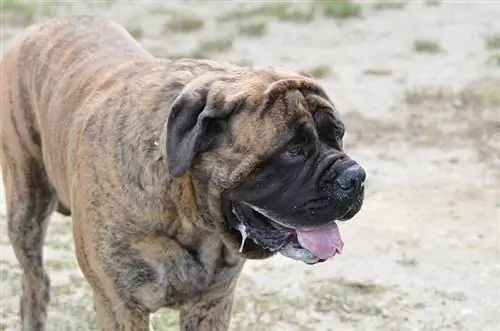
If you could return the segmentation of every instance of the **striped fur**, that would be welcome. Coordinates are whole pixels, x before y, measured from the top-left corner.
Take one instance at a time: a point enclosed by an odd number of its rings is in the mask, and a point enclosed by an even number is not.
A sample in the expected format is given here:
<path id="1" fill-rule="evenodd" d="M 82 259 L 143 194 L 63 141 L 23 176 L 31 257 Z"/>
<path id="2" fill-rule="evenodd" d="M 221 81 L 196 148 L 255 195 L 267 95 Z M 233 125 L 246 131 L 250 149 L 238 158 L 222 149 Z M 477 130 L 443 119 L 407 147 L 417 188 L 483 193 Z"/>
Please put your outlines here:
<path id="1" fill-rule="evenodd" d="M 253 244 L 248 244 L 242 254 L 237 253 L 240 238 L 224 224 L 220 204 L 221 192 L 247 178 L 272 148 L 278 145 L 290 126 L 301 118 L 310 117 L 311 113 L 298 105 L 300 98 L 284 99 L 283 92 L 301 88 L 319 95 L 314 102 L 331 106 L 322 89 L 304 74 L 267 69 L 240 68 L 231 64 L 204 60 L 165 60 L 153 58 L 121 26 L 98 17 L 75 16 L 47 20 L 27 28 L 11 42 L 0 64 L 1 131 L 1 164 L 6 193 L 9 236 L 23 271 L 21 309 L 23 331 L 44 330 L 50 283 L 43 265 L 42 247 L 49 217 L 54 210 L 72 216 L 78 262 L 93 291 L 100 330 L 148 330 L 150 313 L 164 307 L 177 307 L 181 311 L 181 330 L 228 330 L 235 283 L 246 258 L 265 258 L 273 254 Z M 208 103 L 228 116 L 238 108 L 244 109 L 216 150 L 196 158 L 185 172 L 176 177 L 170 172 L 167 147 L 169 114 L 174 102 L 204 102 Z M 181 116 L 190 116 L 188 107 L 182 106 Z"/>

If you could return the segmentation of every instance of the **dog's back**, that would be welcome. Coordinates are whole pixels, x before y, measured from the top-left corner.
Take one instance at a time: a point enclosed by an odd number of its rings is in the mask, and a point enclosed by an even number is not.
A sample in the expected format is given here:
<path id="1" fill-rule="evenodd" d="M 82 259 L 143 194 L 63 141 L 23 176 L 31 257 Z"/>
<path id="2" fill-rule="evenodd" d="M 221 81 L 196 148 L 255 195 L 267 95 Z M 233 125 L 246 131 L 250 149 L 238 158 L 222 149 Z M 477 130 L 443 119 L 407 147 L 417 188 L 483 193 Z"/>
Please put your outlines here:
<path id="1" fill-rule="evenodd" d="M 62 198 L 69 195 L 68 188 L 69 184 L 65 178 L 67 162 L 63 157 L 67 154 L 68 142 L 74 133 L 75 117 L 79 108 L 91 94 L 112 84 L 116 79 L 114 74 L 129 70 L 137 70 L 137 62 L 147 62 L 153 59 L 122 27 L 108 20 L 91 16 L 72 16 L 51 19 L 27 28 L 19 35 L 13 39 L 0 63 L 0 74 L 1 118 L 0 127 L 2 146 L 2 168 L 12 167 L 8 163 L 19 163 L 30 158 L 44 165 L 45 169 Z M 50 153 L 43 153 L 45 146 L 50 146 Z"/>

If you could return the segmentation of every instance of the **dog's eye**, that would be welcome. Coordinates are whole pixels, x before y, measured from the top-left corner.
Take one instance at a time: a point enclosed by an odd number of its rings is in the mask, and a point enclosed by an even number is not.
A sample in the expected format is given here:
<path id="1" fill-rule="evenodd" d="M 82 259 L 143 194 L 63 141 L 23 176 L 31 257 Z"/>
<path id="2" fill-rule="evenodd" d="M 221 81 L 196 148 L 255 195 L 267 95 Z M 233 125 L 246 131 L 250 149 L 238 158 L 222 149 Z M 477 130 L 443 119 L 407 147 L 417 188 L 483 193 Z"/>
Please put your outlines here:
<path id="1" fill-rule="evenodd" d="M 305 151 L 303 145 L 295 145 L 291 146 L 284 151 L 283 154 L 287 159 L 291 160 L 295 160 L 299 158 L 301 158 L 305 156 Z"/>
<path id="2" fill-rule="evenodd" d="M 335 135 L 338 139 L 343 139 L 345 132 L 345 128 L 342 122 L 341 122 L 337 120 L 335 123 L 335 127 L 334 131 Z"/>

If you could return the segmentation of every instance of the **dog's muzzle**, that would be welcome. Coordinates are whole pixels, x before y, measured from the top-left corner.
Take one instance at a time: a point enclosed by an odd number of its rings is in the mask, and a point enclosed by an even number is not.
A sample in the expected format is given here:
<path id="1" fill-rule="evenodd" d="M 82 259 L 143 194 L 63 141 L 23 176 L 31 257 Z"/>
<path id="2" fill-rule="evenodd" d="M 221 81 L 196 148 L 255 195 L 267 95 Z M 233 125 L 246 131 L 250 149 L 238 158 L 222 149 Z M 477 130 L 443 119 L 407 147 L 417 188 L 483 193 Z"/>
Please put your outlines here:
<path id="1" fill-rule="evenodd" d="M 295 199 L 288 199 L 276 192 L 266 198 L 261 198 L 246 200 L 245 194 L 239 195 L 237 199 L 227 199 L 226 204 L 226 215 L 232 227 L 241 233 L 242 244 L 241 251 L 247 238 L 252 240 L 258 245 L 268 250 L 278 252 L 285 256 L 311 264 L 324 261 L 342 252 L 344 244 L 336 221 L 344 221 L 350 219 L 360 210 L 364 194 L 364 182 L 366 178 L 365 170 L 351 159 L 342 164 L 330 165 L 319 180 L 310 182 L 313 186 L 292 187 Z M 276 203 L 274 207 L 270 202 L 273 198 Z"/>
<path id="2" fill-rule="evenodd" d="M 359 191 L 364 182 L 366 178 L 366 174 L 363 168 L 357 164 L 355 164 L 350 166 L 339 174 L 333 181 L 343 190 L 347 193 L 351 193 L 351 192 L 355 195 L 359 194 Z"/>

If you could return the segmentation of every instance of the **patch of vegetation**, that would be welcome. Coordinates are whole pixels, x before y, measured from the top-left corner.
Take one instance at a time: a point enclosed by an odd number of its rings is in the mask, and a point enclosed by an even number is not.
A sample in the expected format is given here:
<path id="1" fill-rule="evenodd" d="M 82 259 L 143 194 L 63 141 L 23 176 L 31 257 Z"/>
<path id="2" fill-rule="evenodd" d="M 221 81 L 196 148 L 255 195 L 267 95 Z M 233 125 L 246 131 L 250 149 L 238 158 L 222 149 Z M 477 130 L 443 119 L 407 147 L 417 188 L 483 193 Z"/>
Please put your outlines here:
<path id="1" fill-rule="evenodd" d="M 441 3 L 441 1 L 439 0 L 426 0 L 425 3 L 426 5 L 431 6 L 435 6 L 435 7 L 440 5 Z"/>
<path id="2" fill-rule="evenodd" d="M 493 79 L 487 79 L 477 82 L 476 86 L 472 85 L 457 92 L 444 88 L 427 88 L 413 89 L 406 92 L 405 99 L 406 102 L 411 105 L 419 105 L 431 103 L 449 103 L 453 106 L 459 108 L 475 108 L 473 109 L 488 107 L 500 107 L 500 81 Z"/>
<path id="3" fill-rule="evenodd" d="M 322 0 L 315 3 L 320 6 L 324 15 L 324 16 L 339 19 L 358 18 L 362 16 L 362 7 L 361 5 L 350 0 L 332 0 L 328 1 L 326 0 Z"/>
<path id="4" fill-rule="evenodd" d="M 450 292 L 436 289 L 435 292 L 436 295 L 447 300 L 452 301 L 459 302 L 463 302 L 467 301 L 467 296 L 462 292 Z"/>
<path id="5" fill-rule="evenodd" d="M 310 7 L 306 9 L 298 8 L 294 8 L 290 3 L 282 2 L 269 2 L 259 7 L 237 10 L 230 13 L 222 17 L 221 20 L 226 21 L 241 20 L 261 16 L 275 18 L 282 21 L 303 22 L 308 22 L 314 19 L 315 13 L 314 7 Z"/>
<path id="6" fill-rule="evenodd" d="M 9 319 L 13 319 L 13 316 L 18 316 L 19 299 L 19 295 L 21 292 L 21 272 L 18 265 L 5 260 L 0 260 L 0 277 L 2 292 L 0 315 L 0 321 L 7 324 Z M 0 231 L 0 235 L 4 236 L 6 231 Z"/>
<path id="7" fill-rule="evenodd" d="M 41 20 L 59 15 L 67 14 L 76 1 L 49 0 L 45 1 L 25 0 L 0 0 L 0 6 L 2 10 L 2 24 L 10 24 L 16 26 L 26 26 Z M 117 0 L 102 0 L 98 1 L 80 1 L 85 7 L 82 13 L 94 11 L 109 7 L 114 4 Z"/>
<path id="8" fill-rule="evenodd" d="M 64 238 L 64 239 L 58 236 L 54 238 L 50 237 L 46 238 L 46 245 L 51 247 L 51 248 L 56 250 L 67 251 L 71 250 L 74 244 L 72 238 Z"/>
<path id="9" fill-rule="evenodd" d="M 4 24 L 9 24 L 19 26 L 26 26 L 41 20 L 59 15 L 67 14 L 69 10 L 73 6 L 74 2 L 70 1 L 53 0 L 47 1 L 21 0 L 0 0 L 3 13 L 2 22 Z M 103 0 L 96 2 L 81 2 L 85 7 L 82 13 L 96 11 L 110 6 L 114 4 L 117 0 Z"/>
<path id="10" fill-rule="evenodd" d="M 475 82 L 467 87 L 458 91 L 441 87 L 435 88 L 418 88 L 407 91 L 405 95 L 405 101 L 409 107 L 407 126 L 407 131 L 412 141 L 429 146 L 446 146 L 452 144 L 462 146 L 469 144 L 473 146 L 483 160 L 500 160 L 500 142 L 494 138 L 500 131 L 500 120 L 498 114 L 500 110 L 500 80 L 493 78 L 486 78 Z"/>
<path id="11" fill-rule="evenodd" d="M 323 64 L 321 64 L 314 67 L 310 70 L 308 71 L 310 75 L 314 77 L 315 78 L 322 78 L 326 77 L 331 73 L 331 69 L 330 66 Z"/>
<path id="12" fill-rule="evenodd" d="M 161 311 L 156 313 L 151 316 L 151 323 L 153 327 L 153 330 L 158 331 L 179 331 L 179 314 L 173 311 Z"/>
<path id="13" fill-rule="evenodd" d="M 412 105 L 420 105 L 426 102 L 431 102 L 436 103 L 443 102 L 449 100 L 453 92 L 447 89 L 441 88 L 432 89 L 428 88 L 413 88 L 405 91 L 404 99 L 407 104 Z"/>
<path id="14" fill-rule="evenodd" d="M 115 4 L 116 4 L 117 0 L 100 0 L 98 1 L 91 1 L 85 2 L 87 1 L 83 1 L 81 2 L 88 6 L 88 7 L 96 9 L 100 7 L 103 8 L 108 8 Z M 71 1 L 65 0 L 49 0 L 45 2 L 53 3 L 56 2 L 58 3 L 61 2 L 71 3 Z"/>
<path id="15" fill-rule="evenodd" d="M 500 51 L 496 52 L 493 52 L 495 53 L 491 54 L 487 61 L 487 63 L 491 63 L 491 64 L 500 66 Z"/>
<path id="16" fill-rule="evenodd" d="M 233 45 L 233 40 L 229 38 L 223 38 L 219 39 L 215 39 L 207 40 L 201 42 L 198 49 L 194 52 L 199 54 L 216 53 L 220 53 L 225 52 L 231 49 Z"/>
<path id="17" fill-rule="evenodd" d="M 49 227 L 49 231 L 55 235 L 58 236 L 71 236 L 72 234 L 71 228 L 72 228 L 67 222 L 71 220 L 71 219 L 72 218 L 68 217 L 63 220 L 62 218 L 59 218 L 57 222 L 53 222 Z"/>
<path id="18" fill-rule="evenodd" d="M 408 3 L 404 0 L 380 0 L 378 1 L 372 5 L 373 9 L 378 10 L 402 9 L 404 9 Z"/>
<path id="19" fill-rule="evenodd" d="M 277 321 L 290 321 L 302 330 L 313 331 L 310 324 L 318 321 L 314 316 L 297 318 L 296 313 L 305 311 L 318 313 L 339 314 L 342 318 L 361 319 L 367 316 L 381 315 L 382 310 L 378 302 L 378 298 L 389 289 L 376 284 L 357 282 L 349 282 L 343 279 L 312 279 L 306 283 L 299 293 L 291 292 L 278 289 L 266 292 L 261 291 L 255 292 L 256 285 L 249 278 L 243 275 L 240 280 L 234 308 L 233 323 L 236 327 L 242 327 L 246 330 L 272 330 Z M 253 316 L 252 321 L 248 321 L 249 316 Z"/>
<path id="20" fill-rule="evenodd" d="M 3 12 L 3 20 L 2 24 L 25 25 L 31 24 L 35 20 L 36 8 L 33 4 L 26 2 L 18 0 L 2 0 L 1 4 Z"/>
<path id="21" fill-rule="evenodd" d="M 348 148 L 354 148 L 361 144 L 370 144 L 376 141 L 379 142 L 388 142 L 394 138 L 394 135 L 400 135 L 403 133 L 403 129 L 399 123 L 391 122 L 375 117 L 369 117 L 358 111 L 349 111 L 342 114 L 342 119 L 346 126 L 346 142 L 350 147 Z"/>
<path id="22" fill-rule="evenodd" d="M 188 55 L 190 54 L 180 53 L 170 53 L 166 55 L 165 54 L 165 59 L 166 58 L 170 60 L 177 60 L 191 57 Z"/>
<path id="23" fill-rule="evenodd" d="M 57 286 L 52 286 L 51 291 L 51 306 L 57 307 L 57 313 L 50 315 L 48 323 L 56 325 L 63 330 L 97 330 L 97 324 L 90 287 L 83 278 L 73 276 L 69 283 Z"/>
<path id="24" fill-rule="evenodd" d="M 487 48 L 491 50 L 496 50 L 500 49 L 500 33 L 495 33 L 485 37 L 485 43 Z"/>
<path id="25" fill-rule="evenodd" d="M 78 268 L 78 265 L 73 260 L 59 259 L 52 259 L 45 261 L 45 264 L 48 269 L 50 269 L 58 271 L 65 270 L 65 269 Z"/>
<path id="26" fill-rule="evenodd" d="M 389 76 L 393 74 L 393 71 L 389 69 L 383 68 L 369 68 L 367 69 L 366 69 L 362 72 L 366 75 L 381 76 Z"/>
<path id="27" fill-rule="evenodd" d="M 179 13 L 178 10 L 172 7 L 159 5 L 154 7 L 153 7 L 148 11 L 150 15 L 167 16 L 173 16 L 178 14 Z"/>
<path id="28" fill-rule="evenodd" d="M 12 285 L 11 289 L 14 293 L 20 290 L 21 281 L 20 279 L 21 275 L 21 271 L 18 265 L 8 262 L 10 261 L 0 260 L 0 279 L 7 284 Z"/>
<path id="29" fill-rule="evenodd" d="M 23 1 L 17 0 L 2 0 L 2 9 L 6 11 L 24 11 L 28 8 L 32 9 L 33 7 L 29 5 L 30 4 Z"/>
<path id="30" fill-rule="evenodd" d="M 133 37 L 136 39 L 141 39 L 143 36 L 143 32 L 142 28 L 138 27 L 132 27 L 127 29 L 128 31 L 131 35 Z"/>
<path id="31" fill-rule="evenodd" d="M 436 54 L 442 52 L 442 50 L 438 42 L 434 40 L 424 39 L 416 39 L 413 44 L 413 47 L 416 52 L 423 53 Z"/>
<path id="32" fill-rule="evenodd" d="M 173 32 L 190 32 L 199 30 L 203 27 L 204 23 L 202 19 L 194 16 L 192 14 L 188 14 L 190 15 L 178 13 L 176 15 L 171 17 L 167 23 L 165 23 L 164 28 L 166 31 Z"/>
<path id="33" fill-rule="evenodd" d="M 401 258 L 396 261 L 399 264 L 405 267 L 406 267 L 410 268 L 415 267 L 418 265 L 418 261 L 414 258 L 411 258 L 405 255 L 404 254 Z"/>
<path id="34" fill-rule="evenodd" d="M 239 25 L 239 33 L 242 35 L 246 36 L 255 37 L 264 35 L 267 29 L 267 24 L 265 23 L 243 23 Z"/>

